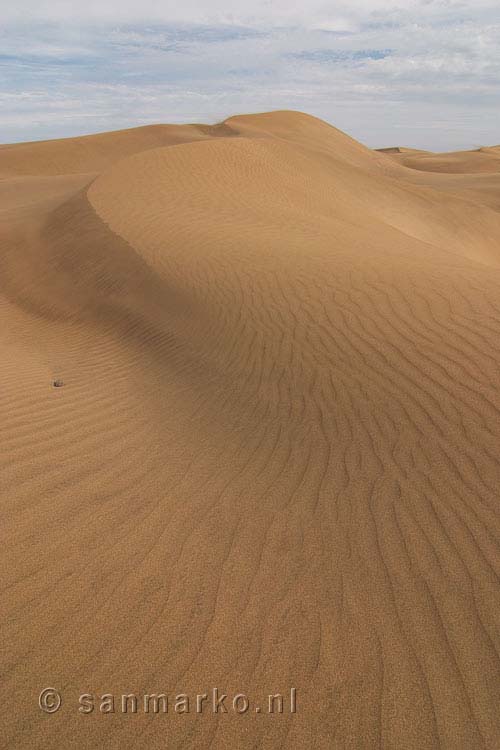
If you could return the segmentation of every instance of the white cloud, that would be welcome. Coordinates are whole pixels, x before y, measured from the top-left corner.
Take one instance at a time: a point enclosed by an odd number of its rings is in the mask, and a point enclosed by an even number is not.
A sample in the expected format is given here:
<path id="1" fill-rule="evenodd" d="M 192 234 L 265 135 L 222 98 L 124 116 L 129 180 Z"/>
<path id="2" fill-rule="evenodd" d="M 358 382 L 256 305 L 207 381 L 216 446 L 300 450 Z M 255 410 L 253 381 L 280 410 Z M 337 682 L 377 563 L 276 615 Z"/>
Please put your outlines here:
<path id="1" fill-rule="evenodd" d="M 341 0 L 337 2 L 327 2 L 323 0 L 272 0 L 255 0 L 251 4 L 246 0 L 190 0 L 126 0 L 85 0 L 18 0 L 2 9 L 2 18 L 4 22 L 19 20 L 34 19 L 62 21 L 81 20 L 91 21 L 102 20 L 117 22 L 145 22 L 149 21 L 198 23 L 291 24 L 296 23 L 306 27 L 331 28 L 350 26 L 355 22 L 362 22 L 367 15 L 379 14 L 389 19 L 392 13 L 412 12 L 416 15 L 422 13 L 436 17 L 459 13 L 471 6 L 470 2 L 447 0 Z M 474 13 L 490 9 L 496 10 L 498 6 L 496 0 L 474 0 Z"/>

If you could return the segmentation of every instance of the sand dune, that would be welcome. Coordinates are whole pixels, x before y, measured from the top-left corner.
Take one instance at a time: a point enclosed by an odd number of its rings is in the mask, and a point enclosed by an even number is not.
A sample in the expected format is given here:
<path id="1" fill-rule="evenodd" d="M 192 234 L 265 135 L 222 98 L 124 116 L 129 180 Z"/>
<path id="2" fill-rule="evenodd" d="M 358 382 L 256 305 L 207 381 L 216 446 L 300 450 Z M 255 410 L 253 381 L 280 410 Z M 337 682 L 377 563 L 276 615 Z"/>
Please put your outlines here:
<path id="1" fill-rule="evenodd" d="M 395 148 L 383 149 L 379 150 L 388 154 L 399 163 L 410 168 L 425 171 L 456 174 L 495 173 L 500 172 L 500 147 L 485 147 L 469 151 L 441 153 L 442 154 L 397 147 Z"/>
<path id="2" fill-rule="evenodd" d="M 296 749 L 495 750 L 500 746 L 500 575 L 498 492 L 500 484 L 500 163 L 496 149 L 453 155 L 374 152 L 313 117 L 293 111 L 231 118 L 217 126 L 162 126 L 0 148 L 0 306 L 3 571 L 2 667 L 4 747 L 79 750 L 90 748 Z M 210 693 L 214 687 L 231 696 L 244 692 L 251 700 L 249 712 L 169 714 L 78 713 L 80 694 Z M 296 688 L 297 711 L 271 715 L 254 709 L 270 694 L 287 694 Z M 64 704 L 52 716 L 39 711 L 38 694 L 48 685 L 60 689 Z"/>
<path id="3" fill-rule="evenodd" d="M 483 148 L 473 151 L 438 154 L 404 148 L 396 147 L 378 150 L 390 156 L 394 163 L 409 168 L 399 174 L 400 178 L 428 187 L 433 187 L 488 207 L 500 212 L 500 147 Z"/>

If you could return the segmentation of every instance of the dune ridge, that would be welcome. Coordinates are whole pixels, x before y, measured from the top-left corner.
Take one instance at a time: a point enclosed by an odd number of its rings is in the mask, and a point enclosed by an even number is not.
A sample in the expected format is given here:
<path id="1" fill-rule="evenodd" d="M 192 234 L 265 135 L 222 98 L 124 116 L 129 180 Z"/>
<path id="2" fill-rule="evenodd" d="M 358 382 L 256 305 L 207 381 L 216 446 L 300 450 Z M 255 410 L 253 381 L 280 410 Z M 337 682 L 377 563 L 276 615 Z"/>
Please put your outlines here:
<path id="1" fill-rule="evenodd" d="M 440 173 L 459 174 L 496 173 L 500 172 L 500 148 L 494 147 L 482 147 L 474 150 L 442 153 L 442 154 L 399 147 L 380 149 L 380 152 L 388 154 L 398 163 L 413 169 Z"/>
<path id="2" fill-rule="evenodd" d="M 72 139 L 0 147 L 0 305 L 3 570 L 3 696 L 11 708 L 2 722 L 5 747 L 79 750 L 98 747 L 270 749 L 497 750 L 500 740 L 499 520 L 500 354 L 500 163 L 494 148 L 469 156 L 374 152 L 319 119 L 294 111 L 232 117 L 217 125 L 156 126 Z M 83 693 L 203 693 L 215 686 L 225 693 L 243 692 L 258 702 L 267 694 L 297 689 L 297 713 L 229 715 L 78 715 L 78 696 Z M 51 684 L 64 694 L 62 710 L 48 717 L 35 704 L 40 690 Z"/>

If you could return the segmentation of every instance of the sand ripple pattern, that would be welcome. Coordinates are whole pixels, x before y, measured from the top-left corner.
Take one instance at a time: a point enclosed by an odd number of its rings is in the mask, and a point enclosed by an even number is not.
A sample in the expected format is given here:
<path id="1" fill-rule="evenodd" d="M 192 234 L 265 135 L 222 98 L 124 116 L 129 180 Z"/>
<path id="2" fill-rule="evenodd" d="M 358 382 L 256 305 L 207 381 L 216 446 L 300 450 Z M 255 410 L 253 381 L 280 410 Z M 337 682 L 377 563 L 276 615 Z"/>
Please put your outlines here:
<path id="1" fill-rule="evenodd" d="M 479 157 L 488 185 L 455 154 L 444 168 L 439 159 L 420 171 L 394 154 L 375 154 L 320 120 L 297 112 L 235 117 L 217 126 L 170 126 L 0 149 L 0 193 L 7 200 L 0 214 L 0 383 L 2 559 L 2 646 L 3 746 L 10 748 L 171 748 L 175 750 L 496 750 L 500 745 L 500 585 L 500 213 L 500 170 L 494 148 Z M 214 687 L 257 696 L 297 687 L 298 709 L 294 715 L 78 716 L 80 693 L 204 692 Z M 63 706 L 51 716 L 39 712 L 37 695 L 50 684 L 63 692 Z"/>

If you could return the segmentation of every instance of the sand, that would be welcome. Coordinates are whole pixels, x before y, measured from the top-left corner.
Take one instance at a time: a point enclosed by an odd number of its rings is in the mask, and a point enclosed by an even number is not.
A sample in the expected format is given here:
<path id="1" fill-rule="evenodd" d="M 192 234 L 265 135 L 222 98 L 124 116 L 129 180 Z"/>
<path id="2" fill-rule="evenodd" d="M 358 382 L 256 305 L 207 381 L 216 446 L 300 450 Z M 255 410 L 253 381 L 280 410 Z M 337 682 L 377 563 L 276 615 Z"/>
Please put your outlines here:
<path id="1" fill-rule="evenodd" d="M 228 119 L 218 126 L 155 126 L 79 138 L 0 147 L 0 404 L 2 552 L 2 748 L 81 750 L 138 748 L 264 750 L 497 750 L 500 745 L 500 508 L 500 150 L 438 155 L 407 150 L 371 151 L 328 124 L 299 112 L 275 112 Z M 247 713 L 146 713 L 100 712 L 102 694 L 209 694 L 215 688 L 226 694 L 245 693 L 251 701 Z M 296 711 L 268 714 L 264 696 L 296 690 Z M 39 710 L 38 695 L 47 686 L 60 690 L 63 705 L 52 715 Z M 81 694 L 93 694 L 94 712 L 79 712 Z"/>

